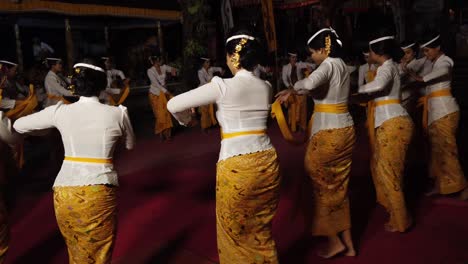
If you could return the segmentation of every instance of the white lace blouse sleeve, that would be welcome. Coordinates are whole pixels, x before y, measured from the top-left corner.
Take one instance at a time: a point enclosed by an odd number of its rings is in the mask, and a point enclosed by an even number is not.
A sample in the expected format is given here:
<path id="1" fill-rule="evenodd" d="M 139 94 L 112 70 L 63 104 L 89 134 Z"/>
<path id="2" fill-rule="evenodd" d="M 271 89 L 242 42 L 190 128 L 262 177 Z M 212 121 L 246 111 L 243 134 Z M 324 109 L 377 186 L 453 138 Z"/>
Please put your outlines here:
<path id="1" fill-rule="evenodd" d="M 452 67 L 452 66 L 448 61 L 444 61 L 442 62 L 437 64 L 437 66 L 433 68 L 433 70 L 422 78 L 424 82 L 428 82 L 430 81 L 449 74 Z"/>
<path id="2" fill-rule="evenodd" d="M 221 86 L 218 82 L 223 82 L 221 78 L 217 77 L 214 77 L 211 82 L 201 86 L 197 88 L 174 97 L 168 102 L 167 107 L 168 111 L 182 124 L 186 124 L 191 120 L 187 116 L 187 110 L 191 109 L 191 108 L 210 104 L 215 102 L 222 97 L 222 90 Z"/>
<path id="3" fill-rule="evenodd" d="M 125 141 L 125 145 L 127 149 L 133 149 L 135 144 L 135 137 L 132 125 L 129 117 L 127 108 L 124 106 L 120 105 L 119 107 L 122 111 L 122 127 L 124 134 L 123 134 Z"/>
<path id="4" fill-rule="evenodd" d="M 388 68 L 386 68 L 380 67 L 377 72 L 375 79 L 373 81 L 359 87 L 358 93 L 372 93 L 380 91 L 382 91 L 393 79 L 391 72 Z"/>
<path id="5" fill-rule="evenodd" d="M 298 91 L 303 90 L 307 90 L 309 91 L 319 87 L 329 81 L 331 74 L 331 65 L 328 63 L 323 62 L 315 71 L 314 71 L 306 78 L 295 83 L 294 88 L 294 89 Z"/>
<path id="6" fill-rule="evenodd" d="M 16 131 L 21 134 L 33 132 L 42 130 L 54 127 L 56 127 L 55 120 L 56 111 L 64 104 L 60 100 L 56 105 L 50 106 L 46 108 L 39 112 L 20 118 L 16 120 L 13 126 Z"/>
<path id="7" fill-rule="evenodd" d="M 20 141 L 21 137 L 12 129 L 12 125 L 11 120 L 7 117 L 5 116 L 3 112 L 0 112 L 0 140 L 8 144 L 13 145 Z"/>

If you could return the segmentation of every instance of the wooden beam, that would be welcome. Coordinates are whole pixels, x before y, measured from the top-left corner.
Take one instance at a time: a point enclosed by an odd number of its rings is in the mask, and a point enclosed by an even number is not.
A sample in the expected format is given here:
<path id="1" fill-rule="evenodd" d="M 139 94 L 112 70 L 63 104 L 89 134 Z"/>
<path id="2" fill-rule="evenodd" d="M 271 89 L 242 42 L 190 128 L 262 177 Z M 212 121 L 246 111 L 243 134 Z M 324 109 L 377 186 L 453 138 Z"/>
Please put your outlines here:
<path id="1" fill-rule="evenodd" d="M 49 12 L 69 15 L 88 16 L 106 16 L 129 17 L 147 18 L 151 19 L 168 20 L 180 20 L 181 16 L 181 11 L 162 10 L 139 8 L 135 8 L 115 6 L 98 5 L 88 4 L 79 4 L 58 2 L 43 0 L 24 0 L 19 3 L 15 3 L 11 1 L 0 1 L 0 12 Z"/>
<path id="2" fill-rule="evenodd" d="M 72 70 L 74 61 L 73 60 L 73 41 L 71 29 L 70 22 L 68 18 L 66 18 L 65 21 L 65 35 L 66 45 L 67 57 L 68 69 L 71 73 Z"/>

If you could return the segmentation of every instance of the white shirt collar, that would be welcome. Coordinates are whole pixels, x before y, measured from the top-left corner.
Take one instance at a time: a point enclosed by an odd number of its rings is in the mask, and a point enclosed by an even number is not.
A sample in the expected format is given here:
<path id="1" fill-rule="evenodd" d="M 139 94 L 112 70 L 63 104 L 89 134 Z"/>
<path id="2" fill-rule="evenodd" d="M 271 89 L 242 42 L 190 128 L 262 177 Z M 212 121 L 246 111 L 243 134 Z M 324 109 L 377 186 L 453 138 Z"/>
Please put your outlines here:
<path id="1" fill-rule="evenodd" d="M 246 69 L 242 69 L 238 71 L 235 76 L 248 76 L 253 75 L 253 73 L 249 71 L 246 70 Z"/>
<path id="2" fill-rule="evenodd" d="M 82 96 L 80 96 L 79 101 L 80 102 L 99 102 L 99 100 L 97 96 L 88 97 Z"/>

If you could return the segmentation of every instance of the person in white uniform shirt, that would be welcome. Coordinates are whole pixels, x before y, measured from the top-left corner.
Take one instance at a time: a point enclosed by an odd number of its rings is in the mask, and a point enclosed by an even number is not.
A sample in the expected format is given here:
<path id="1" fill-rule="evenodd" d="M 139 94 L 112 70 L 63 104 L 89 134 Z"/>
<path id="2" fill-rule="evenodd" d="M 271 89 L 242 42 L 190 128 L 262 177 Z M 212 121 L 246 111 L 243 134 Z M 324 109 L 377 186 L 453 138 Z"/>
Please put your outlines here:
<path id="1" fill-rule="evenodd" d="M 418 59 L 417 56 L 419 49 L 419 45 L 415 42 L 411 40 L 406 40 L 401 43 L 400 46 L 404 53 L 404 55 L 399 65 L 399 71 L 401 79 L 402 95 L 402 104 L 410 115 L 414 116 L 417 98 L 419 97 L 419 92 L 416 86 L 414 85 L 423 86 L 415 82 L 416 80 L 411 77 L 412 76 L 406 73 L 410 71 L 420 74 L 423 72 L 425 64 L 426 64 L 430 61 L 423 57 Z"/>
<path id="2" fill-rule="evenodd" d="M 124 106 L 114 107 L 100 103 L 97 96 L 106 86 L 107 78 L 103 67 L 92 60 L 74 65 L 75 73 L 72 80 L 75 92 L 81 98 L 75 103 L 67 105 L 60 102 L 41 111 L 19 119 L 14 124 L 14 129 L 21 134 L 29 133 L 54 127 L 60 131 L 65 150 L 65 158 L 53 186 L 55 212 L 58 225 L 67 245 L 70 263 L 110 263 L 115 239 L 117 220 L 116 199 L 118 180 L 118 176 L 113 164 L 113 157 L 117 142 L 123 141 L 127 149 L 132 149 L 135 142 L 133 131 L 127 110 Z"/>
<path id="3" fill-rule="evenodd" d="M 224 76 L 224 70 L 220 67 L 211 67 L 211 60 L 208 58 L 202 57 L 202 67 L 198 71 L 199 86 L 205 85 L 211 81 L 215 73 L 219 73 Z M 217 122 L 214 111 L 215 112 L 213 104 L 201 106 L 200 105 L 199 109 L 201 117 L 200 124 L 202 131 L 206 132 L 207 129 L 217 124 Z"/>
<path id="4" fill-rule="evenodd" d="M 99 98 L 103 101 L 107 103 L 112 103 L 110 97 L 116 96 L 122 93 L 122 91 L 128 83 L 129 81 L 121 70 L 115 69 L 112 58 L 108 57 L 102 57 L 105 66 L 107 77 L 107 86 L 105 90 L 101 94 Z"/>
<path id="5" fill-rule="evenodd" d="M 167 73 L 171 73 L 174 77 L 176 74 L 176 69 L 165 64 L 161 64 L 161 58 L 158 56 L 152 56 L 148 58 L 152 66 L 147 71 L 147 75 L 150 81 L 149 98 L 153 111 L 155 119 L 155 124 L 154 133 L 160 136 L 162 140 L 166 140 L 168 141 L 172 139 L 172 130 L 173 124 L 171 116 L 167 109 L 167 102 L 172 96 L 166 88 L 166 83 Z"/>
<path id="6" fill-rule="evenodd" d="M 377 201 L 388 211 L 389 220 L 385 225 L 386 230 L 392 232 L 405 232 L 412 223 L 412 218 L 407 209 L 403 189 L 403 180 L 407 151 L 413 135 L 414 125 L 406 110 L 401 104 L 401 86 L 398 66 L 395 62 L 400 60 L 403 56 L 403 52 L 395 40 L 393 35 L 390 35 L 383 29 L 376 39 L 369 42 L 371 60 L 379 65 L 374 80 L 359 87 L 358 92 L 370 96 L 367 112 L 369 135 L 371 150 L 371 172 L 377 196 Z"/>
<path id="7" fill-rule="evenodd" d="M 284 102 L 288 109 L 288 122 L 293 132 L 295 132 L 298 126 L 300 130 L 305 131 L 307 128 L 307 96 L 297 94 L 290 97 L 288 101 Z M 289 63 L 283 66 L 282 71 L 282 80 L 285 88 L 289 89 L 293 87 L 296 82 L 304 78 L 303 70 L 310 72 L 316 67 L 315 64 L 310 63 L 306 62 L 297 61 L 297 53 L 288 53 L 289 57 Z"/>
<path id="8" fill-rule="evenodd" d="M 369 56 L 369 52 L 368 51 L 364 52 L 363 51 L 364 60 L 367 62 L 359 67 L 358 80 L 358 86 L 361 86 L 372 81 L 375 77 L 377 66 L 374 62 L 372 62 Z"/>
<path id="9" fill-rule="evenodd" d="M 180 123 L 187 124 L 191 122 L 190 108 L 212 103 L 216 103 L 218 120 L 222 129 L 221 149 L 217 165 L 216 206 L 217 240 L 220 264 L 234 263 L 278 263 L 278 257 L 274 240 L 272 236 L 272 222 L 279 200 L 280 181 L 279 168 L 276 152 L 266 132 L 272 94 L 272 89 L 270 84 L 254 76 L 252 71 L 258 63 L 260 47 L 256 39 L 248 31 L 238 31 L 226 40 L 226 53 L 227 65 L 234 76 L 225 80 L 215 76 L 210 82 L 195 89 L 177 96 L 169 101 L 168 108 Z"/>
<path id="10" fill-rule="evenodd" d="M 270 71 L 269 67 L 268 67 L 258 64 L 255 68 L 253 72 L 255 76 L 261 79 L 263 79 L 262 77 L 263 75 L 268 73 Z"/>
<path id="11" fill-rule="evenodd" d="M 414 72 L 409 71 L 412 77 L 418 81 L 426 84 L 426 91 L 423 100 L 424 105 L 423 116 L 423 127 L 426 132 L 430 146 L 429 176 L 434 179 L 434 188 L 426 194 L 430 195 L 439 194 L 446 195 L 459 193 L 460 200 L 468 200 L 468 185 L 459 162 L 456 135 L 459 123 L 460 115 L 460 110 L 456 100 L 451 93 L 451 85 L 452 71 L 454 63 L 450 57 L 446 56 L 441 48 L 441 42 L 440 35 L 433 34 L 429 34 L 421 44 L 425 57 L 432 62 L 432 69 L 428 74 L 421 76 Z"/>
<path id="12" fill-rule="evenodd" d="M 121 70 L 115 69 L 114 66 L 112 58 L 108 57 L 102 57 L 103 60 L 105 65 L 107 77 L 107 87 L 105 88 L 115 88 L 113 84 L 113 82 L 118 81 L 122 81 L 122 82 L 126 80 L 126 78 L 124 74 Z"/>
<path id="13" fill-rule="evenodd" d="M 352 154 L 355 143 L 355 133 L 353 120 L 348 110 L 347 104 L 350 88 L 350 76 L 347 65 L 341 58 L 342 44 L 333 28 L 323 28 L 312 35 L 307 42 L 312 59 L 319 67 L 303 80 L 296 82 L 293 88 L 281 91 L 277 96 L 279 101 L 286 101 L 290 95 L 295 93 L 310 94 L 314 99 L 314 113 L 311 120 L 312 125 L 304 162 L 306 170 L 312 182 L 315 203 L 310 206 L 313 214 L 311 233 L 315 236 L 327 236 L 327 246 L 317 254 L 322 257 L 330 258 L 342 253 L 348 256 L 355 256 L 356 252 L 352 240 L 350 211 L 348 193 L 348 186 L 352 160 Z"/>
<path id="14" fill-rule="evenodd" d="M 7 88 L 8 80 L 11 71 L 17 72 L 16 71 L 17 64 L 9 61 L 4 60 L 0 60 L 0 92 L 1 90 L 0 97 L 0 109 L 9 110 L 14 108 L 16 104 L 16 99 L 14 98 L 10 98 L 6 90 L 3 90 Z"/>
<path id="15" fill-rule="evenodd" d="M 15 159 L 15 148 L 17 144 L 21 142 L 21 137 L 12 129 L 12 123 L 9 118 L 5 116 L 4 112 L 0 110 L 0 263 L 3 263 L 8 250 L 10 229 L 8 223 L 8 214 L 5 202 L 5 195 L 4 190 L 7 190 L 9 179 L 17 175 L 17 171 Z"/>
<path id="16" fill-rule="evenodd" d="M 67 79 L 62 76 L 63 67 L 62 60 L 58 58 L 47 58 L 45 61 L 47 67 L 48 67 L 49 71 L 46 76 L 44 85 L 47 95 L 47 99 L 45 105 L 45 107 L 57 104 L 60 101 L 66 102 L 63 96 L 73 96 L 72 92 L 68 88 L 67 90 L 69 84 Z"/>

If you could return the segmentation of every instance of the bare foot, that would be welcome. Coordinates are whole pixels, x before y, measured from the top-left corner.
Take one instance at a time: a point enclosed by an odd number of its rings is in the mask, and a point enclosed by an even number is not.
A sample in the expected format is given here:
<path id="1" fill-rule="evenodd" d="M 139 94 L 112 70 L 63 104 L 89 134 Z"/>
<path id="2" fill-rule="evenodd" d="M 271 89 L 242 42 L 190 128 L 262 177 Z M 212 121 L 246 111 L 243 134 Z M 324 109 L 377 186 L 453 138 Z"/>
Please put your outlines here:
<path id="1" fill-rule="evenodd" d="M 460 193 L 458 197 L 458 199 L 464 201 L 468 201 L 468 187 L 466 188 L 462 191 Z"/>
<path id="2" fill-rule="evenodd" d="M 317 252 L 318 256 L 319 256 L 326 259 L 331 258 L 341 253 L 346 250 L 346 247 L 340 242 L 338 243 L 332 243 L 334 244 L 329 243 L 326 249 L 323 249 Z"/>
<path id="3" fill-rule="evenodd" d="M 357 254 L 355 250 L 356 249 L 347 249 L 347 250 L 344 254 L 345 256 L 349 256 L 353 257 L 357 255 Z"/>
<path id="4" fill-rule="evenodd" d="M 439 193 L 436 188 L 434 188 L 432 189 L 424 194 L 426 195 L 424 196 L 431 197 L 429 196 L 434 196 L 438 194 L 439 194 Z"/>
<path id="5" fill-rule="evenodd" d="M 398 229 L 394 227 L 389 223 L 385 223 L 384 227 L 386 231 L 391 232 L 398 232 Z"/>

